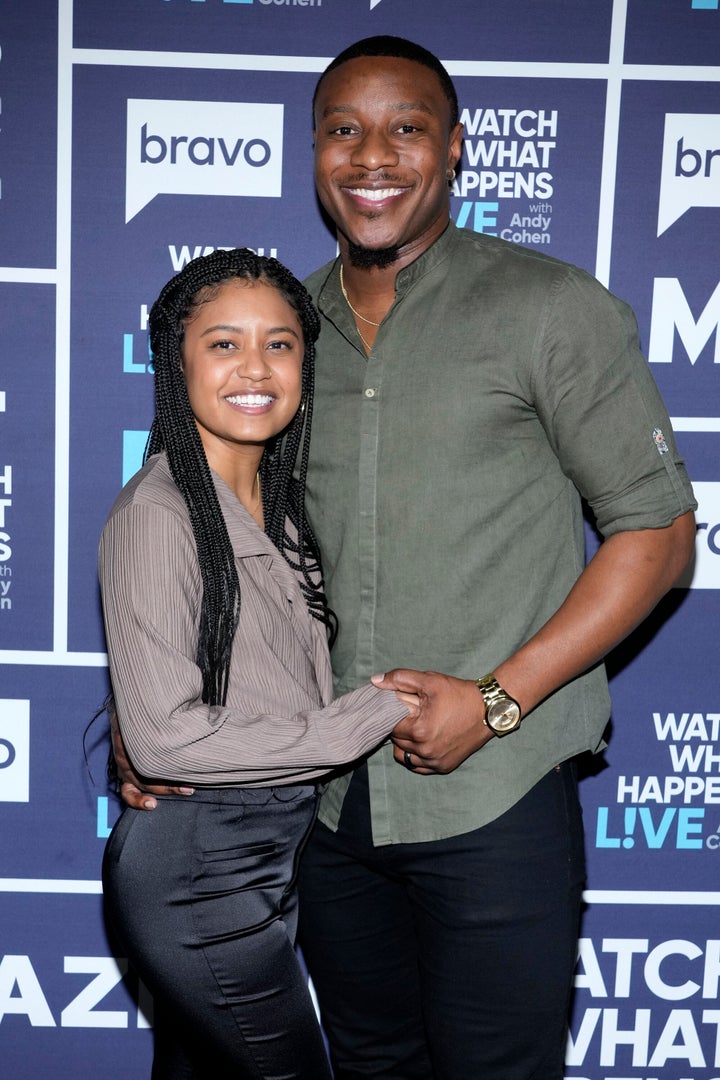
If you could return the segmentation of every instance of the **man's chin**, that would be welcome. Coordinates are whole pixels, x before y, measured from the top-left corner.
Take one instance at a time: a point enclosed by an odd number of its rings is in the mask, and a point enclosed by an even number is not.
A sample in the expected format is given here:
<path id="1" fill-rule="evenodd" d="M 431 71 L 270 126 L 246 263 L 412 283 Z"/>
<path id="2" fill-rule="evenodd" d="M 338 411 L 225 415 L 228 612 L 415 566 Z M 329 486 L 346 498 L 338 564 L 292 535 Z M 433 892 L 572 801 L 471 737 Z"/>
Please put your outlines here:
<path id="1" fill-rule="evenodd" d="M 349 259 L 352 266 L 363 269 L 383 269 L 393 264 L 399 257 L 399 247 L 395 245 L 391 247 L 377 248 L 368 248 L 350 242 L 348 250 Z"/>

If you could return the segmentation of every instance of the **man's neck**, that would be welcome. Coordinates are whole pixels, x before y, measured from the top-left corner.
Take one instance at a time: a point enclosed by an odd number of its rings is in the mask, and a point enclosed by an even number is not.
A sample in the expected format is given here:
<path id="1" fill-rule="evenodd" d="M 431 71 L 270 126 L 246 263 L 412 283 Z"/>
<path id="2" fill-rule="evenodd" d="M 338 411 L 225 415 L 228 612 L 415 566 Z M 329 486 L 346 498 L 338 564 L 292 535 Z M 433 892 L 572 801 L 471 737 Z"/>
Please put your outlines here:
<path id="1" fill-rule="evenodd" d="M 373 252 L 354 247 L 342 232 L 338 232 L 338 244 L 346 287 L 350 290 L 371 299 L 378 296 L 394 296 L 397 274 L 416 260 L 437 241 L 447 228 L 450 219 L 448 211 L 448 215 L 440 219 L 423 235 L 412 242 L 394 249 L 384 249 L 378 253 L 377 261 L 373 262 Z M 387 255 L 391 255 L 391 260 L 386 260 Z"/>
<path id="2" fill-rule="evenodd" d="M 371 351 L 380 324 L 387 314 L 395 299 L 395 284 L 398 268 L 394 265 L 383 267 L 357 267 L 341 255 L 340 282 L 343 294 L 363 345 L 367 354 Z"/>

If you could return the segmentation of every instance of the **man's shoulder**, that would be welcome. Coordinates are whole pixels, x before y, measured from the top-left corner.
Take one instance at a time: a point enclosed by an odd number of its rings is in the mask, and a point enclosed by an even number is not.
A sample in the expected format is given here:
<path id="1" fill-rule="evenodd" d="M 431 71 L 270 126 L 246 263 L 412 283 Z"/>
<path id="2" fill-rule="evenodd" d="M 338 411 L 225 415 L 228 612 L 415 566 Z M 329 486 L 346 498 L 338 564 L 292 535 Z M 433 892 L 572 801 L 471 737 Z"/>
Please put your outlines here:
<path id="1" fill-rule="evenodd" d="M 524 247 L 496 236 L 477 232 L 464 228 L 456 227 L 453 231 L 453 243 L 451 252 L 461 260 L 465 258 L 517 273 L 535 274 L 544 278 L 555 278 L 569 275 L 592 276 L 580 267 L 536 249 Z"/>
<path id="2" fill-rule="evenodd" d="M 455 228 L 451 244 L 447 249 L 451 268 L 449 272 L 453 279 L 475 282 L 479 288 L 490 279 L 511 305 L 515 304 L 520 294 L 527 303 L 533 298 L 541 304 L 554 298 L 562 305 L 588 305 L 597 310 L 626 309 L 627 305 L 607 289 L 590 271 L 536 249 L 527 248 L 494 236 L 474 232 L 468 229 Z"/>

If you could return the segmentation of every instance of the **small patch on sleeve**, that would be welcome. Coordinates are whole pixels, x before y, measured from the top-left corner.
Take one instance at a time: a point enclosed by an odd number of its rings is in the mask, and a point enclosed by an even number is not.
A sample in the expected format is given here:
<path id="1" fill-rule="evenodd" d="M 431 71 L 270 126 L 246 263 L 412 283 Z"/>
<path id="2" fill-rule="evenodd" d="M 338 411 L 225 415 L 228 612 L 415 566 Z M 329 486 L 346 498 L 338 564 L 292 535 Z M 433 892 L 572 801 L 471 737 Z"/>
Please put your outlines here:
<path id="1" fill-rule="evenodd" d="M 665 439 L 665 436 L 660 428 L 653 428 L 652 437 L 659 453 L 662 455 L 668 452 L 669 448 Z"/>

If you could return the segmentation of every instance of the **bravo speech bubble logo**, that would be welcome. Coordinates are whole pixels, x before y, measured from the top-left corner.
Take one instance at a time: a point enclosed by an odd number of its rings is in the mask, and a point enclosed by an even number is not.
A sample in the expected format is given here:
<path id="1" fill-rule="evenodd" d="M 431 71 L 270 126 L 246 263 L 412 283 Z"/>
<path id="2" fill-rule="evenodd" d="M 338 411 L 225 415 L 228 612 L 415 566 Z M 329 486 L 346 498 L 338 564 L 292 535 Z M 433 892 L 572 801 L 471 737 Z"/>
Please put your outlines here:
<path id="1" fill-rule="evenodd" d="M 663 149 L 657 236 L 661 235 L 691 207 L 720 207 L 720 115 L 706 114 L 666 114 Z"/>
<path id="2" fill-rule="evenodd" d="M 126 224 L 158 194 L 172 194 L 281 197 L 282 182 L 283 104 L 262 103 L 127 99 Z"/>

